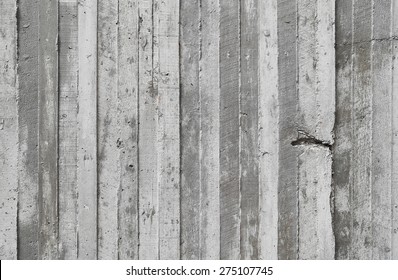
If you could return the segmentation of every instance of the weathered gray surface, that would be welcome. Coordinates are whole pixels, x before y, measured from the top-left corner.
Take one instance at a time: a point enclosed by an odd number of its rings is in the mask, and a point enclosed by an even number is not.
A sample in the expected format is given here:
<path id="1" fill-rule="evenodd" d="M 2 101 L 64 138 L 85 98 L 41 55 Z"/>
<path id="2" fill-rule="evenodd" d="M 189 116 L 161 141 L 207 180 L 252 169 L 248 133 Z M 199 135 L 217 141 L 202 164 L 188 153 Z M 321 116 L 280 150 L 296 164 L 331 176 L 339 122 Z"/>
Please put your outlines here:
<path id="1" fill-rule="evenodd" d="M 38 236 L 39 232 L 38 221 L 38 206 L 37 202 L 38 196 L 38 70 L 38 47 L 39 43 L 38 38 L 38 0 L 22 0 L 18 2 L 18 50 L 19 54 L 18 59 L 18 146 L 18 243 L 18 259 L 38 259 Z"/>
<path id="2" fill-rule="evenodd" d="M 97 250 L 98 246 L 97 235 L 98 230 L 97 207 L 98 209 L 97 162 L 97 96 L 97 5 L 97 1 L 93 0 L 80 0 L 78 4 L 78 38 L 79 46 L 78 51 L 79 67 L 78 86 L 77 143 L 77 180 L 78 202 L 78 219 L 77 223 L 78 231 L 78 259 L 92 259 L 97 258 L 98 254 Z"/>
<path id="3" fill-rule="evenodd" d="M 241 1 L 240 25 L 241 27 L 240 50 L 240 110 L 240 191 L 241 195 L 240 208 L 241 215 L 240 234 L 240 253 L 242 259 L 258 259 L 259 255 L 258 252 L 259 196 L 258 147 L 258 98 L 259 94 L 258 87 L 258 48 L 259 44 L 258 37 L 258 1 L 246 0 Z"/>
<path id="4" fill-rule="evenodd" d="M 159 219 L 159 259 L 180 259 L 180 253 L 180 149 L 179 126 L 180 124 L 179 97 L 179 20 L 179 0 L 173 0 L 167 1 L 155 0 L 155 38 L 157 45 L 156 52 L 154 52 L 154 59 L 156 62 L 155 74 L 158 84 L 158 113 L 157 115 L 159 127 L 157 131 L 158 153 L 158 159 Z"/>
<path id="5" fill-rule="evenodd" d="M 119 151 L 124 144 L 119 136 L 118 113 L 118 78 L 119 74 L 118 67 L 118 5 L 117 1 L 106 1 L 98 1 L 98 97 L 97 115 L 98 119 L 98 196 L 98 259 L 115 259 L 118 255 L 118 196 L 120 181 Z"/>
<path id="6" fill-rule="evenodd" d="M 58 1 L 39 1 L 39 24 L 38 28 L 39 32 L 38 71 L 38 110 L 39 114 L 38 121 L 38 184 L 39 188 L 38 199 L 39 231 L 39 243 L 38 254 L 40 259 L 54 259 L 58 258 L 58 171 L 58 66 Z"/>
<path id="7" fill-rule="evenodd" d="M 180 129 L 181 153 L 181 259 L 200 259 L 200 238 L 201 226 L 200 222 L 201 204 L 200 200 L 201 188 L 201 164 L 200 153 L 201 149 L 200 145 L 201 141 L 201 112 L 199 74 L 200 76 L 199 60 L 203 57 L 200 53 L 202 44 L 201 45 L 202 34 L 200 0 L 193 1 L 182 1 L 180 9 L 181 14 L 180 39 L 180 72 L 181 76 L 180 85 L 180 97 L 181 125 Z"/>
<path id="8" fill-rule="evenodd" d="M 284 0 L 277 0 L 278 50 L 278 77 L 279 89 L 278 94 L 279 120 L 279 136 L 278 143 L 279 157 L 275 163 L 278 167 L 278 230 L 278 258 L 283 259 L 296 259 L 298 248 L 298 201 L 297 184 L 298 172 L 297 168 L 298 164 L 298 149 L 291 144 L 297 137 L 297 91 L 297 64 L 296 30 L 297 26 L 296 1 Z"/>
<path id="9" fill-rule="evenodd" d="M 398 65 L 398 61 L 396 58 L 398 54 L 398 42 L 394 41 L 392 43 L 392 79 L 391 110 L 392 108 L 391 115 L 392 135 L 391 144 L 392 146 L 391 153 L 391 203 L 392 210 L 391 221 L 392 225 L 391 254 L 391 258 L 395 260 L 398 259 L 398 187 L 397 189 L 398 183 L 398 111 L 394 108 L 398 108 L 398 99 L 396 95 L 398 87 L 398 77 L 397 73 Z M 392 25 L 391 36 L 398 36 L 398 2 L 394 1 L 392 4 Z"/>
<path id="10" fill-rule="evenodd" d="M 0 259 L 361 259 L 398 259 L 398 138 L 397 66 L 398 1 L 366 0 L 233 0 L 162 1 L 158 0 L 53 0 L 49 1 L 5 0 L 0 2 Z"/>
<path id="11" fill-rule="evenodd" d="M 119 0 L 118 33 L 118 117 L 119 137 L 122 144 L 120 148 L 118 165 L 120 166 L 118 198 L 119 203 L 118 208 L 118 259 L 137 259 L 139 242 L 138 237 L 139 232 L 138 223 L 138 138 L 138 56 L 139 47 L 138 38 L 139 19 L 137 11 L 138 4 L 138 0 Z"/>
<path id="12" fill-rule="evenodd" d="M 277 0 L 259 1 L 258 8 L 259 26 L 258 35 L 259 45 L 258 78 L 259 76 L 258 87 L 259 94 L 258 101 L 258 116 L 259 150 L 257 151 L 259 160 L 259 236 L 258 240 L 259 244 L 259 259 L 278 259 L 278 193 L 279 171 L 278 165 L 274 164 L 279 160 L 279 119 L 278 92 L 279 88 L 278 69 L 278 41 L 277 18 Z"/>
<path id="13" fill-rule="evenodd" d="M 335 3 L 331 0 L 320 1 L 312 0 L 298 1 L 298 34 L 297 45 L 298 67 L 297 100 L 298 98 L 297 140 L 291 142 L 298 151 L 298 243 L 297 259 L 333 259 L 335 248 L 331 217 L 332 210 L 331 206 L 332 190 L 331 186 L 332 180 L 332 155 L 330 150 L 333 143 L 333 136 L 335 97 L 335 62 L 333 49 L 334 43 L 334 15 Z"/>
<path id="14" fill-rule="evenodd" d="M 132 12 L 137 10 L 137 1 L 99 1 L 98 35 L 98 110 L 98 181 L 98 193 L 99 197 L 98 206 L 98 259 L 129 259 L 138 257 L 137 200 L 137 129 L 138 53 L 138 14 Z"/>
<path id="15" fill-rule="evenodd" d="M 139 98 L 138 137 L 138 176 L 139 180 L 138 185 L 141 186 L 139 190 L 138 204 L 139 234 L 139 259 L 157 259 L 159 255 L 158 250 L 159 246 L 158 241 L 159 222 L 158 193 L 158 160 L 157 135 L 158 125 L 157 118 L 158 82 L 154 74 L 154 70 L 156 66 L 153 55 L 155 52 L 157 42 L 154 37 L 153 20 L 153 8 L 155 7 L 152 0 L 139 0 L 138 4 L 139 26 L 138 33 L 139 31 L 138 69 L 139 89 L 138 94 Z"/>
<path id="16" fill-rule="evenodd" d="M 17 201 L 18 179 L 17 173 L 18 133 L 17 98 L 17 81 L 16 77 L 17 63 L 17 52 L 16 48 L 17 36 L 16 5 L 16 0 L 9 0 L 0 2 L 0 11 L 1 15 L 0 20 L 0 93 L 0 184 L 1 188 L 0 197 L 0 259 L 17 259 Z"/>
<path id="17" fill-rule="evenodd" d="M 337 83 L 336 90 L 336 121 L 333 172 L 334 170 L 336 259 L 397 259 L 397 219 L 396 140 L 396 113 L 397 109 L 395 96 L 396 82 L 396 15 L 397 4 L 393 1 L 337 1 L 337 15 L 336 38 Z"/>
<path id="18" fill-rule="evenodd" d="M 335 119 L 335 140 L 333 152 L 333 167 L 334 175 L 333 179 L 334 189 L 334 231 L 336 242 L 336 251 L 335 257 L 338 259 L 346 259 L 350 257 L 349 252 L 349 247 L 351 235 L 350 229 L 351 225 L 350 200 L 351 198 L 350 188 L 352 181 L 350 177 L 351 171 L 351 157 L 350 152 L 352 149 L 352 124 L 351 99 L 352 77 L 351 72 L 352 58 L 351 54 L 352 46 L 352 5 L 351 1 L 336 1 L 336 21 L 340 23 L 336 27 L 336 107 L 339 108 L 336 112 Z"/>
<path id="19" fill-rule="evenodd" d="M 201 0 L 201 42 L 199 70 L 200 115 L 201 128 L 200 131 L 200 172 L 201 176 L 200 203 L 200 259 L 220 259 L 220 184 L 219 169 L 220 171 L 220 138 L 213 135 L 219 135 L 220 129 L 220 125 L 219 121 L 220 115 L 219 107 L 220 101 L 219 59 L 213 59 L 219 57 L 219 31 L 220 13 L 219 0 Z"/>
<path id="20" fill-rule="evenodd" d="M 220 139 L 220 237 L 220 255 L 221 259 L 240 259 L 240 253 L 240 159 L 240 144 L 239 133 L 240 127 L 239 123 L 240 115 L 239 109 L 240 89 L 239 73 L 240 65 L 240 5 L 239 1 L 220 0 L 220 105 L 220 131 L 219 135 Z"/>
<path id="21" fill-rule="evenodd" d="M 77 116 L 78 104 L 77 100 L 78 86 L 78 20 L 77 16 L 78 10 L 78 1 L 60 1 L 59 4 L 59 130 L 58 134 L 59 138 L 59 149 L 58 147 L 59 159 L 58 163 L 59 181 L 59 248 L 61 258 L 68 259 L 77 259 L 77 233 L 77 197 L 78 193 L 76 188 L 77 184 Z"/>

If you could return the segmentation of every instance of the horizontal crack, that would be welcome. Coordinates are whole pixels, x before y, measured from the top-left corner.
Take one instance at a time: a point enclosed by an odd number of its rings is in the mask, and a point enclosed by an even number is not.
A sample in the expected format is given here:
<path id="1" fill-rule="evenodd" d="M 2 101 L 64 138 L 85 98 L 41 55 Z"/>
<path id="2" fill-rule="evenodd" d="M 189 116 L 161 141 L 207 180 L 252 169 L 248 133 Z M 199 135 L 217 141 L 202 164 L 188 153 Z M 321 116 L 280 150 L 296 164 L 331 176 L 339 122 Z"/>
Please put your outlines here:
<path id="1" fill-rule="evenodd" d="M 291 142 L 291 145 L 294 146 L 308 145 L 312 145 L 321 146 L 327 148 L 331 150 L 332 145 L 327 142 L 322 141 L 314 138 L 301 138 Z"/>
<path id="2" fill-rule="evenodd" d="M 326 148 L 327 148 L 330 150 L 332 149 L 332 145 L 328 141 L 324 141 L 317 139 L 309 134 L 303 131 L 299 130 L 298 132 L 299 136 L 298 136 L 297 140 L 292 141 L 291 144 L 293 146 L 300 146 L 304 145 L 319 146 Z"/>
<path id="3" fill-rule="evenodd" d="M 382 38 L 374 38 L 369 40 L 359 41 L 352 42 L 348 42 L 337 44 L 334 45 L 339 46 L 355 45 L 363 43 L 379 42 L 388 41 L 393 41 L 398 40 L 398 36 L 390 36 L 392 37 Z"/>

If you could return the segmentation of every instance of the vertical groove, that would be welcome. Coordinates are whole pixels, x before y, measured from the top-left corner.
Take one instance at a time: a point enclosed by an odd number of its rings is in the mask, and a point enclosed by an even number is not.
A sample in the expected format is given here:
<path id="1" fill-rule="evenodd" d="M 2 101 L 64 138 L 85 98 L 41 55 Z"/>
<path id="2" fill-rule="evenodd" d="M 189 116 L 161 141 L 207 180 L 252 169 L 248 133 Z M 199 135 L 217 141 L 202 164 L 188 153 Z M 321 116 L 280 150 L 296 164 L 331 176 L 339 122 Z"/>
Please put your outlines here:
<path id="1" fill-rule="evenodd" d="M 397 72 L 398 66 L 397 62 L 398 52 L 397 53 L 398 43 L 394 39 L 392 49 L 392 55 L 393 59 L 392 72 L 393 73 L 392 80 L 393 85 L 392 90 L 392 99 L 391 108 L 393 109 L 392 114 L 392 166 L 391 164 L 392 172 L 392 190 L 391 194 L 392 220 L 392 242 L 391 253 L 392 251 L 391 259 L 396 260 L 398 259 L 398 188 L 397 190 L 398 182 L 398 165 L 397 167 L 398 159 L 398 109 L 398 98 L 396 97 L 397 93 L 398 85 L 398 77 Z M 398 1 L 392 1 L 392 35 L 397 37 L 398 33 Z"/>
<path id="2" fill-rule="evenodd" d="M 390 68 L 391 76 L 391 85 L 390 83 L 391 89 L 390 95 L 391 109 L 390 114 L 391 114 L 390 118 L 391 132 L 391 144 L 390 151 L 391 155 L 390 162 L 390 170 L 391 174 L 390 183 L 390 195 L 391 193 L 390 202 L 391 207 L 390 220 L 390 228 L 391 238 L 390 242 L 391 254 L 391 260 L 395 259 L 394 258 L 394 203 L 393 199 L 394 191 L 393 186 L 394 188 L 394 105 L 393 107 L 394 101 L 394 70 L 393 72 L 394 66 L 394 59 L 395 61 L 394 52 L 394 43 L 392 40 L 391 45 L 391 70 Z M 394 1 L 391 1 L 390 6 L 390 16 L 391 14 L 390 27 L 389 38 L 392 38 L 394 35 L 394 15 L 395 17 L 394 8 Z"/>
<path id="3" fill-rule="evenodd" d="M 295 26 L 296 37 L 297 39 L 295 43 L 295 64 L 296 62 L 295 69 L 296 73 L 295 74 L 296 88 L 297 102 L 296 106 L 297 114 L 300 114 L 300 94 L 301 94 L 299 82 L 300 82 L 300 75 L 301 65 L 299 64 L 300 60 L 299 53 L 299 46 L 300 28 L 299 23 L 300 25 L 299 18 L 300 17 L 299 10 L 300 0 L 295 1 L 296 7 L 295 6 L 296 11 Z M 300 217 L 301 219 L 300 212 L 300 176 L 299 172 L 300 170 L 300 166 L 299 159 L 304 153 L 303 151 L 299 151 L 299 154 L 296 155 L 296 164 L 295 168 L 297 169 L 296 184 L 296 197 L 297 201 L 296 202 L 297 220 L 296 239 L 297 247 L 296 251 L 297 260 L 300 260 L 300 245 L 301 247 L 300 238 Z M 300 124 L 296 118 L 296 121 L 298 126 L 297 129 L 300 129 L 301 122 Z M 306 8 L 311 12 L 311 7 Z M 307 129 L 303 130 L 307 132 Z M 295 117 L 298 118 L 300 117 L 298 116 Z"/>
<path id="4" fill-rule="evenodd" d="M 204 192 L 203 185 L 202 159 L 203 155 L 203 137 L 202 114 L 202 106 L 205 104 L 202 104 L 202 98 L 203 98 L 201 90 L 201 84 L 202 60 L 203 53 L 202 52 L 203 45 L 202 38 L 203 34 L 202 33 L 203 26 L 202 11 L 202 0 L 199 0 L 199 35 L 198 33 L 199 41 L 199 50 L 198 73 L 198 82 L 199 104 L 199 163 L 199 218 L 198 222 L 199 226 L 199 233 L 198 244 L 199 250 L 198 255 L 201 260 L 201 255 L 202 247 L 201 249 L 202 231 L 202 225 L 201 221 L 203 220 L 203 190 Z"/>
<path id="5" fill-rule="evenodd" d="M 394 92 L 396 97 L 398 85 L 397 80 L 398 58 L 397 60 L 398 55 L 397 51 L 398 47 L 397 41 L 393 40 L 392 52 L 393 62 L 392 68 L 393 73 L 392 80 L 393 80 L 392 97 L 392 101 L 391 108 L 393 109 L 392 114 L 392 135 L 393 139 L 392 144 L 392 194 L 391 192 L 392 200 L 392 244 L 391 253 L 392 251 L 391 259 L 398 260 L 398 193 L 397 189 L 398 183 L 398 170 L 397 166 L 398 152 L 398 115 L 397 111 L 398 105 L 398 98 L 394 97 Z M 392 18 L 393 27 L 392 32 L 393 38 L 398 35 L 398 13 L 398 1 L 392 1 L 392 13 L 393 17 Z"/>
<path id="6" fill-rule="evenodd" d="M 121 142 L 124 143 L 124 140 L 121 134 L 122 127 L 123 125 L 120 121 L 120 100 L 121 96 L 120 89 L 120 53 L 119 55 L 120 47 L 120 1 L 122 0 L 117 0 L 117 4 L 116 11 L 117 17 L 116 26 L 117 24 L 116 33 L 116 62 L 117 84 L 117 115 L 118 135 Z M 117 238 L 116 245 L 117 251 L 115 259 L 120 260 L 121 256 L 120 244 L 121 234 L 120 230 L 121 222 L 120 218 L 121 210 L 121 192 L 124 191 L 122 184 L 122 171 L 121 169 L 123 165 L 122 162 L 122 152 L 125 151 L 120 150 L 118 155 L 119 173 L 118 179 L 119 183 L 117 189 L 117 208 L 116 212 L 117 212 L 116 218 Z"/>
<path id="7" fill-rule="evenodd" d="M 140 45 L 139 41 L 140 35 L 140 27 L 139 4 L 139 0 L 137 0 L 136 5 L 137 9 L 136 13 L 137 17 L 137 35 L 136 39 L 137 43 L 137 88 L 136 92 L 137 100 L 137 119 L 136 123 L 137 131 L 137 159 L 136 164 L 137 164 L 136 168 L 137 178 L 137 201 L 136 205 L 137 209 L 137 254 L 136 259 L 140 259 L 140 243 L 141 245 L 140 236 L 140 222 L 139 224 L 140 218 L 140 167 L 139 162 L 140 164 L 140 134 L 141 136 L 140 125 L 139 125 L 141 121 L 140 116 L 140 60 Z"/>
<path id="8" fill-rule="evenodd" d="M 373 177 L 373 159 L 374 149 L 373 145 L 374 141 L 373 129 L 374 107 L 373 101 L 374 97 L 374 91 L 373 87 L 370 91 L 371 98 L 372 105 L 370 116 L 371 143 L 371 151 L 370 164 L 371 168 L 369 176 L 370 176 L 370 181 L 369 196 L 370 198 L 369 211 L 371 214 L 370 222 L 371 226 L 371 242 L 372 250 L 370 254 L 370 259 L 373 259 L 374 253 L 373 247 L 375 246 L 374 225 L 374 216 L 375 214 L 373 210 L 372 212 L 374 200 L 373 185 L 374 184 Z M 375 38 L 374 33 L 374 0 L 371 0 L 371 23 L 370 21 L 371 29 L 371 38 L 372 42 L 370 46 L 370 67 L 371 83 L 373 86 L 374 80 L 373 72 L 374 68 L 373 63 L 373 58 L 374 46 L 375 42 L 373 39 Z"/>
<path id="9" fill-rule="evenodd" d="M 158 114 L 159 116 L 159 82 L 159 73 L 160 71 L 159 66 L 159 62 L 157 45 L 159 42 L 159 22 L 157 22 L 158 18 L 159 4 L 159 0 L 152 0 L 151 9 L 152 36 L 152 58 L 151 62 L 152 64 L 151 71 L 152 79 L 152 83 L 156 83 L 157 94 L 154 120 L 156 123 L 155 139 L 156 139 L 158 143 L 158 136 L 160 128 Z M 157 194 L 156 201 L 157 208 L 157 212 L 159 212 L 159 216 L 157 218 L 157 222 L 158 224 L 156 230 L 157 238 L 156 259 L 161 260 L 160 253 L 160 225 L 161 221 L 160 214 L 161 209 L 160 204 L 160 186 L 161 188 L 160 182 L 161 162 L 159 145 L 157 145 L 157 151 L 156 158 L 157 162 L 156 175 L 156 186 L 155 186 Z M 155 66 L 158 69 L 155 72 Z M 155 11 L 155 6 L 156 8 L 156 14 Z"/>
<path id="10" fill-rule="evenodd" d="M 348 259 L 352 259 L 352 252 L 353 220 L 353 186 L 355 182 L 351 171 L 350 169 L 349 178 L 349 201 L 350 223 L 349 233 L 348 250 L 347 255 Z M 354 107 L 354 60 L 355 59 L 351 58 L 350 62 L 350 72 L 351 76 L 350 85 L 350 106 L 349 110 L 350 110 L 351 123 L 350 132 L 351 132 L 350 136 L 351 144 L 352 144 L 351 149 L 353 149 L 354 145 L 353 141 L 354 129 L 354 115 L 353 111 Z M 355 40 L 354 33 L 354 24 L 355 0 L 351 0 L 352 4 L 351 11 L 351 46 L 350 50 L 352 55 L 354 52 L 354 44 Z M 350 166 L 353 161 L 352 153 L 350 153 Z"/>
<path id="11" fill-rule="evenodd" d="M 238 47 L 237 51 L 238 69 L 238 92 L 237 90 L 238 99 L 237 104 L 238 102 L 238 151 L 237 155 L 238 167 L 238 188 L 239 190 L 238 195 L 238 199 L 239 215 L 238 213 L 239 220 L 237 225 L 238 231 L 238 259 L 242 260 L 242 236 L 241 232 L 242 220 L 242 157 L 241 153 L 242 149 L 242 99 L 241 101 L 242 95 L 242 70 L 241 63 L 242 37 L 241 33 L 242 27 L 242 2 L 245 0 L 239 0 L 237 9 L 238 9 L 237 15 L 238 27 Z"/>

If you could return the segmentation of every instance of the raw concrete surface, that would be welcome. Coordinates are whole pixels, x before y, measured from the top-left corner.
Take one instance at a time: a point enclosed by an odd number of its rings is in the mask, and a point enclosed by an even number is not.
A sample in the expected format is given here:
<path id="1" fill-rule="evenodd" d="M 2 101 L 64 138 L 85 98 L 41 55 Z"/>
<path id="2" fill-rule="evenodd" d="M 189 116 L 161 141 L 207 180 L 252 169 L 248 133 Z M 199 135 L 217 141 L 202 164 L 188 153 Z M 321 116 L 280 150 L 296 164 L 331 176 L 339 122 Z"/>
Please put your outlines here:
<path id="1" fill-rule="evenodd" d="M 398 61 L 398 1 L 389 0 L 50 0 L 1 0 L 0 8 L 0 259 L 398 259 Z"/>

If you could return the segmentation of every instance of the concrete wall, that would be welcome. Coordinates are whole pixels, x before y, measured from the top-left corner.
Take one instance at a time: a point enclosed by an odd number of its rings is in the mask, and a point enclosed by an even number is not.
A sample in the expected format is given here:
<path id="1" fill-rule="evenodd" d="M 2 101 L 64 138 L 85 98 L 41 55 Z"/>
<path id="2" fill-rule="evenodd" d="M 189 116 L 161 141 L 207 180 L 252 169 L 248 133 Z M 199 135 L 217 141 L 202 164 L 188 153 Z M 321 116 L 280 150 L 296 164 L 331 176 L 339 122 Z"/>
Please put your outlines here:
<path id="1" fill-rule="evenodd" d="M 398 125 L 397 70 L 398 2 L 390 0 L 99 0 L 1 0 L 0 8 L 0 259 L 398 259 Z"/>

